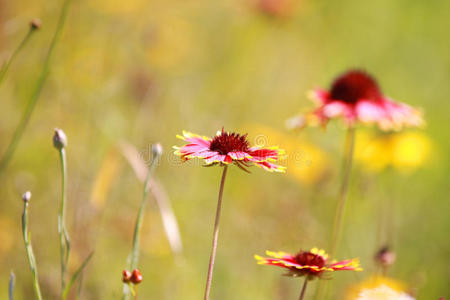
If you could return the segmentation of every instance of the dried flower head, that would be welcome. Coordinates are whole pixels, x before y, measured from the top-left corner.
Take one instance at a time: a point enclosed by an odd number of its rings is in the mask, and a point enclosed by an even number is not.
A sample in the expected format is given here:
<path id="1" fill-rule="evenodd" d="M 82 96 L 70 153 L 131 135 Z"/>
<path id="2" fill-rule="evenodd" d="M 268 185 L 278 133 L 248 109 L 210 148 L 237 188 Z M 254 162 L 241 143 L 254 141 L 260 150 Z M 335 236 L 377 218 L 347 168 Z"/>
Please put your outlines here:
<path id="1" fill-rule="evenodd" d="M 345 270 L 356 271 L 361 271 L 358 259 L 350 259 L 337 262 L 328 262 L 328 256 L 324 250 L 319 250 L 318 248 L 314 248 L 309 251 L 301 251 L 294 255 L 283 252 L 278 252 L 266 251 L 266 253 L 269 257 L 265 258 L 257 255 L 255 257 L 259 264 L 278 266 L 288 270 L 287 276 L 297 277 L 302 276 L 308 276 L 309 279 L 313 279 L 319 277 L 328 272 Z"/>
<path id="2" fill-rule="evenodd" d="M 30 26 L 33 31 L 34 30 L 40 29 L 42 24 L 40 19 L 33 19 L 32 21 L 31 19 Z"/>
<path id="3" fill-rule="evenodd" d="M 55 127 L 53 139 L 53 144 L 55 148 L 59 150 L 65 148 L 67 145 L 67 138 L 63 130 L 56 128 Z"/>
<path id="4" fill-rule="evenodd" d="M 28 203 L 30 201 L 31 197 L 31 193 L 30 191 L 26 191 L 22 196 L 22 200 L 26 203 Z"/>
<path id="5" fill-rule="evenodd" d="M 390 248 L 386 246 L 384 247 L 383 247 L 376 253 L 375 258 L 374 256 L 376 262 L 380 265 L 384 267 L 388 267 L 395 263 L 395 259 L 396 261 L 396 256 L 395 252 L 394 252 L 389 249 Z"/>
<path id="6" fill-rule="evenodd" d="M 155 143 L 157 144 L 152 145 L 152 153 L 153 157 L 160 157 L 163 153 L 163 148 L 161 144 L 159 143 Z"/>
<path id="7" fill-rule="evenodd" d="M 176 149 L 175 154 L 180 156 L 184 160 L 188 160 L 194 158 L 200 158 L 205 160 L 206 166 L 218 164 L 222 165 L 235 164 L 242 169 L 247 171 L 247 168 L 253 164 L 262 168 L 268 171 L 284 172 L 286 168 L 273 164 L 283 156 L 285 152 L 277 147 L 270 147 L 250 146 L 246 134 L 244 135 L 232 132 L 226 132 L 223 130 L 216 133 L 218 134 L 212 138 L 201 136 L 184 131 L 182 136 L 176 136 L 189 143 L 181 147 L 173 147 Z"/>
<path id="8" fill-rule="evenodd" d="M 419 127 L 423 122 L 421 114 L 418 110 L 404 103 L 399 102 L 395 102 L 383 95 L 377 83 L 373 77 L 364 71 L 358 70 L 350 70 L 334 80 L 329 91 L 318 89 L 312 92 L 311 97 L 318 103 L 318 108 L 311 114 L 304 118 L 306 126 L 317 122 L 325 126 L 330 119 L 339 118 L 343 118 L 345 122 L 348 126 L 352 126 L 358 122 L 369 124 L 377 124 L 380 129 L 385 130 L 399 130 L 405 127 Z"/>

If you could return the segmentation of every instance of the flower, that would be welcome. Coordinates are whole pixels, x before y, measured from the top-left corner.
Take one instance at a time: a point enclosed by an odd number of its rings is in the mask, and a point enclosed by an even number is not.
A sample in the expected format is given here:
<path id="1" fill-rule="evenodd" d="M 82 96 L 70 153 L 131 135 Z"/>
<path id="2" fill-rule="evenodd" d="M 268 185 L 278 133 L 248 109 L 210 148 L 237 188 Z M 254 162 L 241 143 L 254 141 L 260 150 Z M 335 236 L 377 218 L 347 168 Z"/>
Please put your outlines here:
<path id="1" fill-rule="evenodd" d="M 376 134 L 369 133 L 362 131 L 358 137 L 358 141 L 355 153 L 355 160 L 361 163 L 366 170 L 373 172 L 377 172 L 382 171 L 389 167 L 402 171 L 406 173 L 413 171 L 428 162 L 430 157 L 430 153 L 432 149 L 432 142 L 425 134 L 418 132 L 403 132 Z"/>
<path id="2" fill-rule="evenodd" d="M 349 293 L 346 299 L 351 300 L 415 300 L 412 296 L 405 292 L 404 286 L 399 282 L 395 280 L 389 278 L 383 277 L 375 277 L 367 280 L 352 288 Z"/>
<path id="3" fill-rule="evenodd" d="M 423 122 L 420 111 L 404 103 L 396 102 L 384 96 L 381 91 L 375 79 L 365 72 L 360 70 L 350 70 L 337 78 L 332 84 L 330 91 L 319 89 L 315 90 L 311 93 L 311 97 L 317 102 L 318 107 L 313 113 L 302 118 L 302 122 L 296 122 L 292 119 L 288 122 L 291 124 L 309 124 L 314 123 L 311 118 L 318 120 L 324 127 L 330 119 L 342 117 L 348 126 L 352 126 L 358 122 L 369 124 L 376 123 L 381 130 L 398 130 L 404 127 L 419 127 Z"/>
<path id="4" fill-rule="evenodd" d="M 194 158 L 201 158 L 205 160 L 206 165 L 216 165 L 214 164 L 226 165 L 234 163 L 243 170 L 247 171 L 246 168 L 254 164 L 268 171 L 285 172 L 285 167 L 274 164 L 285 152 L 277 147 L 262 147 L 258 146 L 250 147 L 246 134 L 242 135 L 232 132 L 225 132 L 222 128 L 222 131 L 218 131 L 216 136 L 211 138 L 194 134 L 189 132 L 183 131 L 183 136 L 177 135 L 177 137 L 189 143 L 181 147 L 173 147 L 176 149 L 175 154 L 180 156 L 184 160 L 188 160 Z"/>
<path id="5" fill-rule="evenodd" d="M 359 264 L 359 259 L 350 259 L 337 262 L 334 261 L 330 263 L 327 262 L 328 256 L 324 250 L 319 250 L 318 248 L 314 248 L 309 251 L 301 251 L 294 255 L 283 252 L 278 252 L 266 251 L 266 254 L 271 257 L 266 258 L 256 255 L 255 258 L 259 264 L 278 266 L 289 270 L 289 272 L 285 275 L 296 277 L 303 276 L 307 276 L 311 279 L 317 277 L 321 277 L 324 273 L 329 272 L 345 270 L 356 271 L 362 271 Z"/>

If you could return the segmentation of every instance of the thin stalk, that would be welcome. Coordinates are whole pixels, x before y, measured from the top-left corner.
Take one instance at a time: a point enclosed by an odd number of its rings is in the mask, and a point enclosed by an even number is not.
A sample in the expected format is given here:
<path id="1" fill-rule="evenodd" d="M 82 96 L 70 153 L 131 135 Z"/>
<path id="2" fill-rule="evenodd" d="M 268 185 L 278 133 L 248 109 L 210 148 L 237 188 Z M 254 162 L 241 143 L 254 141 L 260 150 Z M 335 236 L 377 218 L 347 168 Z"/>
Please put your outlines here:
<path id="1" fill-rule="evenodd" d="M 308 277 L 306 275 L 305 278 L 302 288 L 299 298 L 299 300 L 303 300 L 304 298 L 305 293 L 307 286 L 308 281 Z"/>
<path id="2" fill-rule="evenodd" d="M 128 269 L 133 270 L 137 268 L 139 257 L 140 243 L 139 239 L 143 220 L 145 207 L 150 186 L 151 177 L 156 166 L 159 158 L 161 154 L 154 153 L 153 157 L 148 170 L 144 184 L 143 194 L 135 225 L 132 245 L 132 249 L 130 255 L 130 259 Z M 129 294 L 130 290 L 128 286 L 123 288 L 123 299 L 129 299 Z"/>
<path id="3" fill-rule="evenodd" d="M 65 290 L 66 284 L 66 280 L 65 282 L 67 268 L 70 252 L 70 241 L 67 230 L 65 222 L 66 218 L 65 208 L 66 204 L 66 192 L 67 172 L 67 168 L 65 148 L 58 149 L 61 163 L 61 198 L 60 207 L 58 215 L 58 229 L 60 245 L 60 253 L 61 275 L 61 296 Z"/>
<path id="4" fill-rule="evenodd" d="M 211 288 L 213 271 L 215 260 L 217 248 L 218 240 L 219 229 L 220 219 L 222 207 L 222 198 L 224 189 L 224 185 L 226 177 L 228 167 L 225 165 L 223 168 L 222 178 L 221 179 L 219 191 L 218 200 L 215 219 L 213 235 L 212 248 L 211 254 L 209 262 L 205 292 L 204 296 L 204 300 L 209 300 L 209 296 Z"/>
<path id="5" fill-rule="evenodd" d="M 348 190 L 351 172 L 354 153 L 355 139 L 355 127 L 349 127 L 346 138 L 344 157 L 342 168 L 342 180 L 339 195 L 338 202 L 333 225 L 332 229 L 330 249 L 330 257 L 334 257 L 335 254 L 338 248 L 339 243 L 343 225 L 343 220 L 345 209 L 346 202 L 348 195 Z M 321 280 L 318 284 L 315 299 L 318 300 L 322 299 L 324 294 L 328 293 L 328 287 L 327 282 Z"/>
<path id="6" fill-rule="evenodd" d="M 334 220 L 334 224 L 332 230 L 332 237 L 330 251 L 330 255 L 334 256 L 339 244 L 341 234 L 343 225 L 343 218 L 345 210 L 345 206 L 347 201 L 348 195 L 348 190 L 353 159 L 355 140 L 355 127 L 349 127 L 347 134 L 347 138 L 345 154 L 344 161 L 342 182 L 340 190 L 338 203 Z"/>
<path id="7" fill-rule="evenodd" d="M 14 290 L 15 276 L 14 272 L 11 271 L 10 276 L 8 292 L 8 299 L 10 300 L 14 300 L 13 293 Z"/>
<path id="8" fill-rule="evenodd" d="M 24 208 L 22 218 L 22 229 L 23 237 L 27 255 L 29 265 L 32 273 L 33 279 L 33 285 L 36 296 L 38 300 L 42 300 L 38 277 L 38 273 L 35 258 L 32 247 L 30 239 L 30 235 L 28 231 L 28 202 L 24 200 Z"/>
<path id="9" fill-rule="evenodd" d="M 0 86 L 4 80 L 6 76 L 7 71 L 8 71 L 12 63 L 21 51 L 25 46 L 34 32 L 35 32 L 37 28 L 33 26 L 30 26 L 29 30 L 21 42 L 12 54 L 8 61 L 5 62 L 0 70 Z"/>
<path id="10" fill-rule="evenodd" d="M 0 161 L 0 175 L 3 173 L 13 155 L 22 136 L 24 131 L 26 128 L 33 112 L 41 91 L 48 75 L 51 60 L 56 45 L 60 39 L 69 9 L 71 0 L 65 0 L 57 26 L 56 30 L 51 43 L 46 57 L 44 61 L 43 67 L 39 78 L 36 84 L 20 121 L 7 148 L 7 149 Z"/>

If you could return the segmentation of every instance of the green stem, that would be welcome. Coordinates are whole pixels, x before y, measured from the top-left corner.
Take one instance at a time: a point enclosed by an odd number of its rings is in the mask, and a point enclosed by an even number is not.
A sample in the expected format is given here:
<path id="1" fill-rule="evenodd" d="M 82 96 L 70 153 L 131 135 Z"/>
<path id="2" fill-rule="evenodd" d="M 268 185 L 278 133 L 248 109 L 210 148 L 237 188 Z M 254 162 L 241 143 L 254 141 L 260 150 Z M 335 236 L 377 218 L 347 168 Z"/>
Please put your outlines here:
<path id="1" fill-rule="evenodd" d="M 139 209 L 135 225 L 133 237 L 132 248 L 130 255 L 129 270 L 133 270 L 137 268 L 139 257 L 140 243 L 139 239 L 143 220 L 145 207 L 148 194 L 150 186 L 151 177 L 157 164 L 159 158 L 159 154 L 154 154 L 147 173 L 146 178 L 144 182 L 144 186 L 141 203 Z M 129 299 L 129 286 L 123 288 L 124 293 L 123 295 L 123 299 Z"/>
<path id="2" fill-rule="evenodd" d="M 339 243 L 341 235 L 343 224 L 343 219 L 345 210 L 345 206 L 347 201 L 348 195 L 348 190 L 353 159 L 355 140 L 355 128 L 351 126 L 348 130 L 347 135 L 346 149 L 345 153 L 343 171 L 343 177 L 335 216 L 334 220 L 334 224 L 332 230 L 332 237 L 330 251 L 330 256 L 333 257 L 336 253 Z"/>
<path id="3" fill-rule="evenodd" d="M 11 271 L 10 276 L 8 292 L 8 298 L 9 300 L 13 300 L 14 299 L 13 295 L 14 289 L 15 278 L 15 274 Z"/>
<path id="4" fill-rule="evenodd" d="M 24 208 L 22 218 L 22 229 L 23 237 L 27 255 L 29 265 L 32 273 L 33 279 L 33 285 L 35 293 L 38 300 L 42 300 L 38 277 L 38 273 L 35 258 L 32 247 L 30 239 L 30 235 L 28 231 L 28 202 L 24 201 Z"/>
<path id="5" fill-rule="evenodd" d="M 218 240 L 219 228 L 220 220 L 222 205 L 222 198 L 224 189 L 224 185 L 226 177 L 228 167 L 226 165 L 223 167 L 223 171 L 220 186 L 218 198 L 214 227 L 213 235 L 212 248 L 209 264 L 207 276 L 206 288 L 205 289 L 204 300 L 209 300 L 209 296 L 211 288 L 213 271 L 215 260 L 217 248 Z"/>
<path id="6" fill-rule="evenodd" d="M 342 181 L 340 189 L 338 202 L 333 225 L 331 237 L 330 252 L 330 257 L 334 257 L 338 248 L 339 243 L 342 229 L 344 221 L 343 218 L 344 217 L 346 201 L 348 196 L 348 190 L 352 166 L 355 143 L 355 127 L 349 127 L 346 138 L 344 158 L 342 168 Z M 322 299 L 324 294 L 326 294 L 328 289 L 327 282 L 321 280 L 318 284 L 315 299 L 318 300 Z"/>
<path id="7" fill-rule="evenodd" d="M 308 277 L 306 275 L 305 277 L 304 284 L 303 284 L 301 292 L 299 298 L 299 300 L 303 300 L 304 298 L 305 293 L 308 281 Z"/>
<path id="8" fill-rule="evenodd" d="M 31 117 L 33 111 L 49 72 L 49 68 L 52 56 L 56 45 L 60 39 L 69 9 L 70 0 L 65 0 L 55 33 L 51 43 L 39 78 L 36 84 L 20 121 L 7 148 L 7 149 L 0 161 L 0 175 L 3 173 L 14 153 L 26 127 Z"/>
<path id="9" fill-rule="evenodd" d="M 66 216 L 65 212 L 66 200 L 66 188 L 67 168 L 65 148 L 59 149 L 59 153 L 61 164 L 61 198 L 60 209 L 58 215 L 58 229 L 60 245 L 60 252 L 61 274 L 61 295 L 64 291 L 66 286 L 66 280 L 65 282 L 68 261 L 70 253 L 70 241 L 67 230 L 65 222 Z"/>
<path id="10" fill-rule="evenodd" d="M 12 63 L 27 43 L 32 35 L 36 30 L 36 28 L 32 26 L 30 26 L 30 28 L 28 32 L 24 38 L 15 50 L 7 62 L 5 62 L 0 70 L 0 86 L 4 80 L 6 76 L 6 74 L 10 67 Z"/>

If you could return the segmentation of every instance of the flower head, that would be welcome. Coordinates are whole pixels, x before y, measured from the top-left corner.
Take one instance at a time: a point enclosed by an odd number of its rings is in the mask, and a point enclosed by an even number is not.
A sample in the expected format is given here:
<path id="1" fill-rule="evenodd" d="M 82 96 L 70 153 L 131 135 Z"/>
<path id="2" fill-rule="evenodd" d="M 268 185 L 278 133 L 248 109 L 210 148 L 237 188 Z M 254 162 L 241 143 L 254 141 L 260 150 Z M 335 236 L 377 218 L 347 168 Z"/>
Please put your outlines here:
<path id="1" fill-rule="evenodd" d="M 318 108 L 310 115 L 300 119 L 303 121 L 296 123 L 306 125 L 312 123 L 311 117 L 319 121 L 324 127 L 329 120 L 338 117 L 343 118 L 348 126 L 352 126 L 358 122 L 369 124 L 376 124 L 383 130 L 398 130 L 404 127 L 415 127 L 420 126 L 423 122 L 420 112 L 416 109 L 404 103 L 395 102 L 383 95 L 375 79 L 365 72 L 360 70 L 350 70 L 334 80 L 329 91 L 318 89 L 311 93 L 312 98 L 318 103 Z M 290 124 L 294 121 L 290 119 Z"/>
<path id="2" fill-rule="evenodd" d="M 401 171 L 405 173 L 409 173 L 426 164 L 430 159 L 430 153 L 433 145 L 432 141 L 424 134 L 419 132 L 402 131 L 402 132 L 374 134 L 366 132 L 359 132 L 358 141 L 355 153 L 355 160 L 362 164 L 365 169 L 372 172 L 379 172 L 389 168 L 393 168 Z"/>
<path id="3" fill-rule="evenodd" d="M 296 277 L 303 276 L 307 276 L 311 279 L 319 277 L 328 272 L 345 270 L 356 271 L 361 271 L 358 259 L 350 259 L 337 262 L 334 261 L 330 263 L 328 261 L 328 256 L 323 249 L 321 250 L 314 248 L 309 251 L 301 251 L 294 255 L 282 252 L 276 252 L 266 251 L 266 255 L 271 256 L 266 258 L 256 255 L 255 258 L 259 264 L 278 266 L 287 269 L 288 273 L 285 275 Z"/>
<path id="4" fill-rule="evenodd" d="M 414 298 L 407 293 L 405 291 L 403 284 L 395 280 L 389 278 L 383 277 L 375 277 L 367 280 L 352 288 L 349 293 L 346 299 L 351 300 L 414 300 Z"/>
<path id="5" fill-rule="evenodd" d="M 235 133 L 226 132 L 222 129 L 216 136 L 212 138 L 201 136 L 188 132 L 184 131 L 182 136 L 176 136 L 189 143 L 181 147 L 173 147 L 176 149 L 175 154 L 180 156 L 184 160 L 188 160 L 194 158 L 201 158 L 205 160 L 206 165 L 216 165 L 214 164 L 226 165 L 234 163 L 239 167 L 244 170 L 253 164 L 262 168 L 268 171 L 284 172 L 285 168 L 274 164 L 285 152 L 277 147 L 268 147 L 250 146 L 246 135 Z"/>

